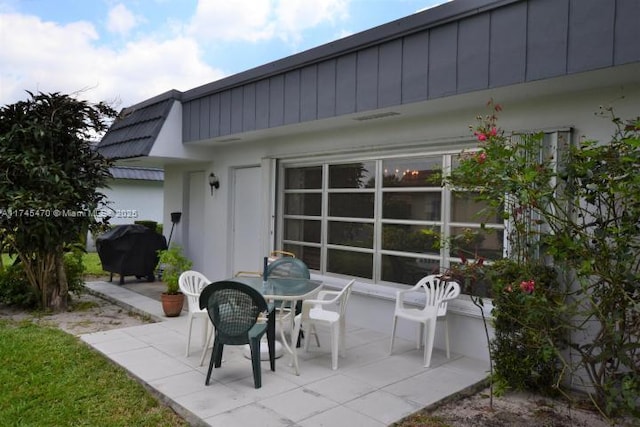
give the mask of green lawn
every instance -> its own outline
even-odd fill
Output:
[[[5,426],[160,426],[188,426],[188,424],[168,408],[162,405],[138,383],[127,375],[124,370],[114,365],[74,337],[55,328],[39,326],[28,322],[19,323],[0,321],[0,357],[3,367],[0,371],[0,418]]]
[[[83,261],[85,268],[85,275],[90,276],[106,276],[110,274],[102,270],[101,263],[97,252],[91,252],[83,254]],[[6,254],[2,254],[2,261],[4,266],[9,265],[13,262],[13,258],[10,257]]]

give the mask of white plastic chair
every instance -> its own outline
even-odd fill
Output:
[[[294,323],[293,342],[296,342],[300,333],[301,325],[304,324],[307,332],[304,348],[308,351],[310,336],[313,333],[316,337],[316,344],[320,346],[315,328],[316,324],[330,326],[331,338],[332,370],[336,370],[338,366],[338,353],[344,358],[346,327],[346,309],[352,286],[356,279],[352,279],[341,291],[333,291],[321,290],[318,294],[317,299],[303,301],[301,313],[295,316]],[[324,308],[331,305],[338,308],[336,311],[328,310]],[[296,364],[296,373],[298,370],[297,361],[297,357],[293,357]]]
[[[204,320],[203,336],[202,340],[203,344],[203,353],[206,349],[208,330],[210,321],[208,316],[207,309],[199,309],[199,297],[202,289],[211,283],[202,273],[193,270],[189,270],[182,273],[179,278],[179,287],[182,293],[186,296],[188,303],[188,326],[186,350],[185,354],[188,358],[189,355],[191,336],[193,322],[195,318],[200,318]]]
[[[431,360],[437,317],[444,311],[446,315],[446,306],[442,309],[442,305],[455,298],[460,294],[460,288],[459,284],[453,281],[443,280],[438,275],[430,275],[421,279],[414,287],[405,290],[401,290],[397,292],[395,309],[391,336],[390,353],[392,353],[396,328],[398,317],[419,323],[420,325],[417,331],[417,348],[419,349],[424,340],[424,366],[429,368]],[[405,306],[405,295],[412,292],[420,291],[421,289],[425,295],[425,305],[421,308],[412,308]],[[447,348],[447,354],[449,357],[448,340],[448,336],[446,340]]]

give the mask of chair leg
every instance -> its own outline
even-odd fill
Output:
[[[444,325],[445,343],[446,355],[447,359],[450,359],[450,344],[449,340],[448,323],[446,319],[447,318],[443,319]]]
[[[214,330],[215,329],[213,325],[211,325],[211,330],[208,331],[208,335],[204,345],[200,361],[199,366],[203,365],[207,350],[213,336]]]
[[[214,345],[214,352],[213,350],[211,356],[205,383],[205,385],[209,385],[211,373],[214,366],[216,356],[215,349],[215,343]]]
[[[275,341],[276,337],[275,322],[275,313],[271,312],[269,316],[267,322],[267,338],[269,355],[270,367],[271,371],[275,371]]]
[[[340,350],[339,354],[341,357],[345,357],[346,349],[346,323],[343,315],[341,318],[339,322],[339,334]]]
[[[417,328],[416,335],[416,349],[420,349],[420,348],[422,344],[422,337],[425,332],[423,328],[423,323],[419,323]]]
[[[424,327],[425,331],[425,335],[424,340],[425,338],[424,359],[424,367],[429,367],[431,359],[433,347],[436,322],[436,318],[427,319],[427,323]]]
[[[394,343],[395,331],[396,333],[397,318],[398,317],[394,316],[392,326],[391,339],[389,351],[389,355],[393,354],[392,353]]]
[[[332,365],[332,369],[337,371],[338,364],[339,342],[339,326],[336,322],[331,325],[331,347]]]
[[[189,314],[188,322],[187,341],[185,355],[187,357],[189,356],[190,342],[191,338],[192,328],[194,318],[192,313]]]
[[[260,338],[252,338],[250,343],[251,357],[253,373],[254,383],[256,389],[261,388],[261,369]]]
[[[215,368],[219,368],[221,366],[224,344],[220,343],[217,338],[216,340],[215,338],[212,353],[215,359]]]
[[[292,338],[293,342],[298,339],[301,331],[301,316],[299,315],[294,318],[294,326],[292,334]],[[291,351],[292,349],[292,359],[296,375],[299,375],[299,367],[297,354],[297,350],[296,346],[292,346]],[[308,340],[305,340],[305,351],[308,346]]]

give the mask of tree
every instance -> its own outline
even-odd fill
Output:
[[[43,309],[62,310],[68,306],[68,287],[63,261],[64,252],[98,224],[96,213],[104,205],[105,197],[98,189],[107,187],[110,163],[92,148],[90,139],[105,131],[116,112],[104,103],[92,104],[61,93],[29,93],[29,99],[0,108],[0,235],[4,235],[6,245],[19,259]]]

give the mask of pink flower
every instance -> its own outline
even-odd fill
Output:
[[[496,136],[497,134],[497,129],[496,127],[492,127],[490,130],[489,134],[492,136]]]
[[[534,292],[535,288],[535,282],[534,280],[531,280],[527,281],[523,281],[520,283],[520,287],[522,291],[529,294]]]
[[[482,152],[478,154],[476,158],[477,162],[481,164],[485,162],[487,158],[487,156],[485,152]]]
[[[476,135],[479,142],[480,140],[481,142],[486,140],[487,138],[487,136],[483,133],[479,133]]]
[[[513,289],[511,285],[509,285],[505,287],[504,290],[505,291],[509,293],[513,292]]]

